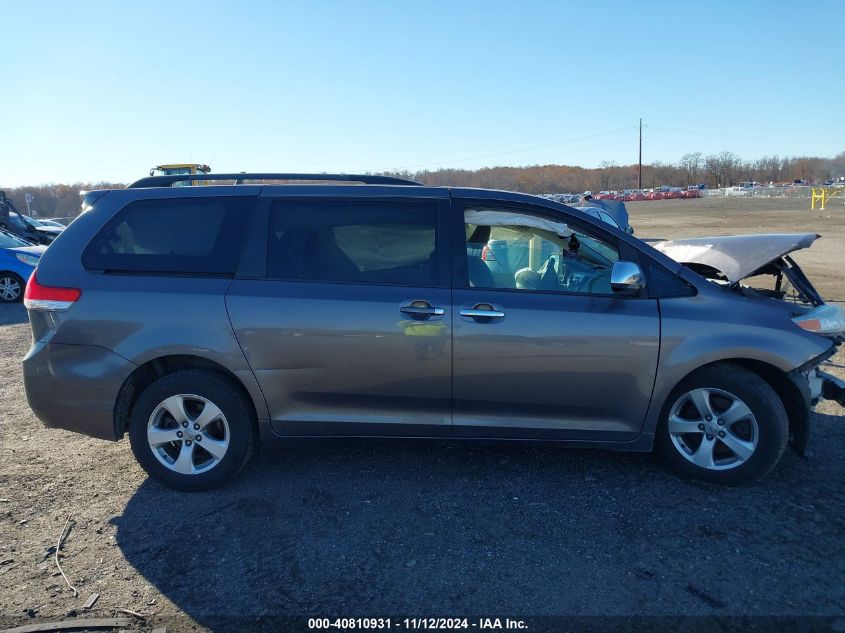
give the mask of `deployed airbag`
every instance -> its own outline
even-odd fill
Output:
[[[474,208],[465,210],[465,223],[474,225],[491,226],[504,226],[508,227],[521,226],[544,230],[563,238],[569,238],[573,233],[567,224],[550,220],[513,211],[506,211],[495,209]]]

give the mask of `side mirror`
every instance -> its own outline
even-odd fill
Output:
[[[625,229],[626,233],[633,235],[634,233],[634,228],[631,226],[629,226]]]
[[[613,291],[620,294],[625,294],[632,295],[636,294],[645,287],[645,278],[639,265],[633,262],[625,261],[614,262],[611,274],[610,284]]]

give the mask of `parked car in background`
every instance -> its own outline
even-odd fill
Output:
[[[60,224],[65,227],[69,225],[77,216],[70,216],[66,217],[51,218],[56,222]]]
[[[0,230],[0,303],[14,303],[22,299],[27,280],[35,269],[46,247],[34,245],[27,241],[7,231]]]
[[[41,226],[48,227],[53,227],[62,230],[67,226],[59,222],[55,219],[49,218],[39,218],[35,221]]]
[[[634,230],[630,225],[629,214],[623,201],[614,199],[604,198],[595,198],[585,194],[582,198],[580,206],[574,208],[598,208],[605,212],[609,217],[613,219],[613,225],[628,233],[633,234]]]
[[[0,221],[0,229],[4,229],[13,234],[32,243],[45,245],[49,244],[63,231],[65,227],[45,226],[33,218],[16,212],[10,212],[8,216],[8,222],[4,221]]]
[[[579,206],[574,208],[590,216],[600,220],[618,229],[621,229],[617,221],[601,208],[588,206]]]

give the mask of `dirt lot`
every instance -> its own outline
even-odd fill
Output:
[[[131,629],[256,630],[267,615],[294,615],[411,617],[466,615],[497,617],[576,616],[784,616],[800,630],[845,630],[845,420],[839,407],[824,402],[814,417],[808,456],[803,460],[788,452],[776,470],[758,485],[732,489],[679,480],[646,455],[545,448],[349,444],[264,451],[234,483],[221,491],[191,495],[169,491],[147,480],[124,442],[113,444],[42,427],[28,409],[23,393],[19,362],[30,342],[23,308],[0,307],[0,346],[3,370],[0,400],[0,627],[68,617],[113,617],[124,607],[144,617],[129,616]],[[640,236],[667,237],[771,231],[817,231],[826,237],[797,258],[826,297],[844,300],[845,208],[839,203],[826,212],[808,212],[804,201],[694,200],[630,204],[632,222]],[[58,539],[68,516],[75,522],[65,544],[62,566],[80,594],[74,598],[45,551]],[[739,629],[760,621],[725,620],[720,630]],[[82,612],[83,602],[96,591],[100,598],[90,611]],[[535,632],[552,624],[529,620]],[[306,630],[277,622],[277,630]]]

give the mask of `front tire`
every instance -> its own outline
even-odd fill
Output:
[[[141,393],[130,414],[129,435],[132,450],[138,462],[151,477],[169,488],[185,491],[200,491],[220,487],[232,478],[247,462],[253,450],[256,439],[254,413],[247,396],[227,377],[216,372],[203,370],[181,370],[162,377],[151,384]]]
[[[736,485],[758,480],[764,476],[777,464],[786,448],[788,440],[788,418],[784,405],[772,387],[758,375],[742,367],[728,363],[718,363],[696,371],[679,384],[668,397],[659,421],[655,443],[656,452],[672,469],[682,475],[727,485]]]

